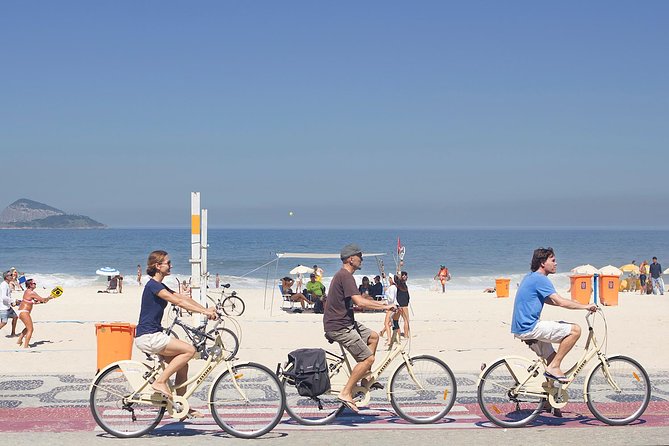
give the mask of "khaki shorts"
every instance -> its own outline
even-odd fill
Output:
[[[548,359],[555,351],[552,346],[552,343],[559,343],[571,333],[572,324],[564,321],[539,321],[530,332],[514,336],[521,340],[535,340],[538,341],[529,345],[531,350],[544,359]]]
[[[340,330],[327,332],[325,333],[325,337],[330,340],[337,342],[344,346],[358,363],[373,355],[367,344],[373,332],[362,324],[357,322],[356,322],[354,327],[349,327]]]
[[[146,334],[135,338],[135,344],[138,349],[146,353],[153,354],[158,354],[162,352],[166,347],[169,343],[171,339],[166,333],[162,332],[154,332],[156,333]]]

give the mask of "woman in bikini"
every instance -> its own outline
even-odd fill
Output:
[[[52,297],[42,298],[35,292],[36,282],[32,279],[28,279],[26,282],[26,289],[17,311],[18,318],[26,326],[19,335],[17,344],[20,345],[23,343],[23,348],[29,348],[29,344],[34,331],[33,322],[31,316],[32,309],[35,303],[47,303]]]

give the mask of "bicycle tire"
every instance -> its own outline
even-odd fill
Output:
[[[419,385],[414,380],[405,361],[394,372],[390,381],[390,402],[395,411],[399,416],[412,423],[419,424],[434,423],[443,418],[452,408],[455,402],[457,391],[457,386],[455,378],[452,372],[445,362],[435,357],[426,355],[410,358],[411,370]]]
[[[153,430],[161,421],[165,412],[165,407],[158,404],[146,404],[134,403],[124,404],[123,399],[135,392],[132,388],[120,366],[116,365],[104,371],[96,377],[91,389],[89,401],[92,414],[97,424],[106,432],[116,437],[123,438],[134,438],[139,437]],[[149,366],[143,365],[149,370]]]
[[[240,316],[244,313],[245,309],[245,303],[240,297],[236,296],[229,296],[224,299],[222,303],[222,308],[224,313],[229,316]]]
[[[341,413],[344,408],[343,404],[338,400],[335,395],[329,395],[328,392],[319,396],[317,400],[304,396],[300,396],[293,380],[290,376],[283,375],[281,379],[285,396],[285,408],[288,415],[300,424],[305,425],[324,425],[330,423]],[[290,372],[295,365],[291,363],[286,372]]]
[[[625,356],[615,356],[607,359],[610,376],[619,388],[620,392],[612,388],[606,376],[601,362],[594,367],[593,371],[589,376],[586,386],[587,404],[593,415],[599,420],[607,424],[616,426],[629,424],[639,418],[645,411],[649,403],[651,395],[650,381],[647,372],[636,360]]]
[[[247,363],[231,367],[235,378],[234,383],[230,373],[227,369],[212,384],[210,392],[210,410],[215,421],[224,431],[238,438],[255,438],[263,435],[272,430],[280,421],[283,415],[285,400],[281,385],[276,375],[265,366],[254,363]],[[244,395],[237,390],[235,384],[240,387]]]
[[[517,358],[505,358],[494,363],[486,370],[480,380],[477,390],[478,403],[484,415],[493,423],[498,426],[512,428],[525,426],[534,420],[542,411],[546,398],[532,395],[515,395],[511,393],[519,384],[507,365],[507,360],[521,360]],[[532,362],[523,358],[523,365],[525,361],[529,367]]]

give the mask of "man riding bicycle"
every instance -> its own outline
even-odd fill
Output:
[[[563,384],[567,379],[561,369],[561,363],[566,355],[574,346],[581,334],[581,329],[579,325],[566,322],[544,321],[539,319],[545,303],[570,309],[585,309],[592,312],[597,311],[597,306],[593,304],[583,304],[561,297],[556,291],[548,276],[555,273],[557,268],[557,262],[552,248],[539,248],[534,251],[531,266],[531,272],[522,281],[516,294],[514,305],[512,323],[512,332],[516,338],[526,341],[534,352],[545,360],[547,364],[544,375]],[[557,352],[553,349],[552,343],[560,343]]]
[[[348,381],[338,396],[338,400],[344,404],[351,410],[357,413],[358,409],[353,400],[352,392],[355,385],[370,371],[375,359],[375,354],[379,339],[379,335],[354,319],[353,305],[372,310],[386,310],[395,308],[391,305],[386,305],[378,301],[364,298],[359,291],[352,273],[361,269],[363,258],[361,249],[355,244],[349,244],[341,250],[340,255],[343,265],[341,269],[336,273],[331,281],[325,306],[323,322],[326,339],[339,343],[348,350],[357,363],[351,372]],[[374,383],[371,388],[382,388],[381,383]],[[361,385],[366,386],[365,379]]]

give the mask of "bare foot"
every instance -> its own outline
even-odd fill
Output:
[[[164,397],[168,399],[172,399],[172,394],[169,388],[166,384],[162,384],[154,382],[151,386],[154,391],[160,394]]]

